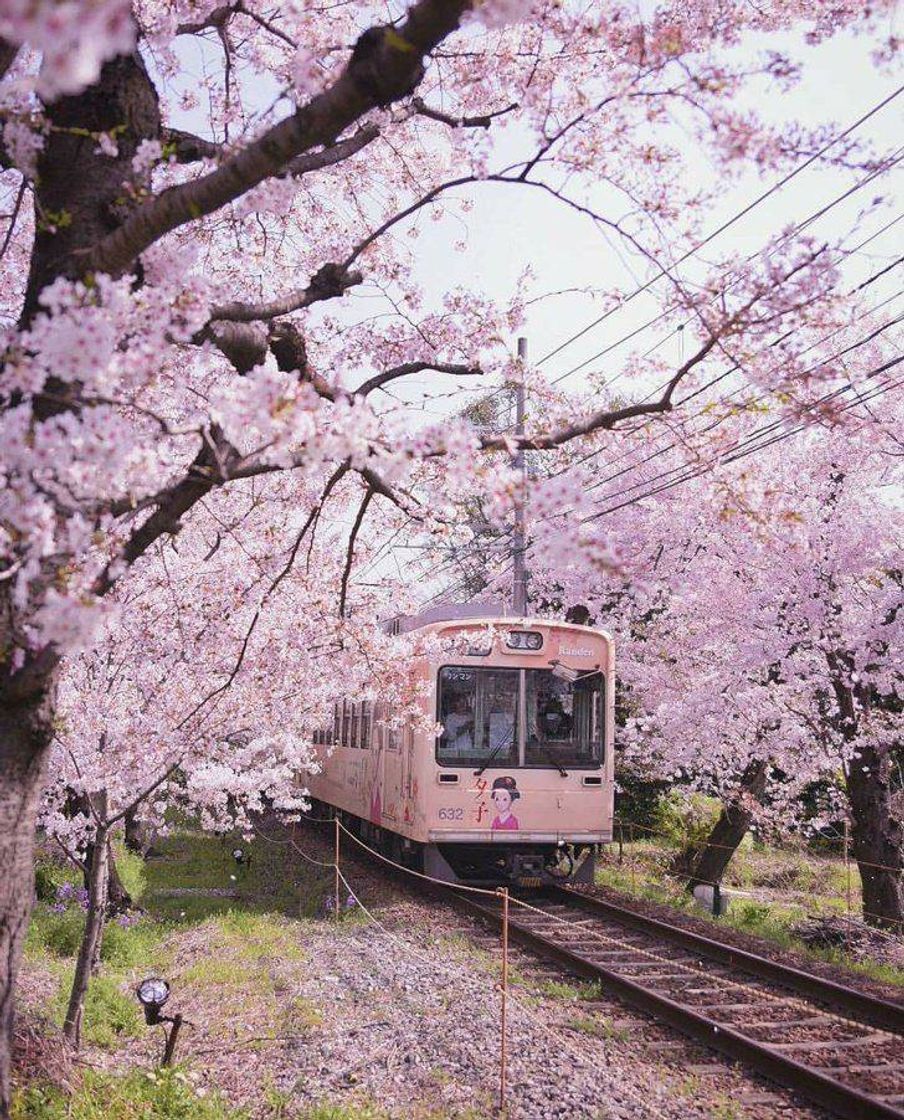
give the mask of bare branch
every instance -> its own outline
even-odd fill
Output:
[[[351,531],[349,539],[345,566],[340,586],[339,609],[339,616],[345,618],[345,612],[349,577],[353,563],[355,544],[368,507],[374,495],[374,490],[368,486]]]
[[[342,74],[329,88],[201,178],[169,188],[137,209],[114,231],[102,239],[84,259],[84,270],[121,275],[148,246],[170,231],[212,213],[266,179],[281,173],[296,158],[317,148],[333,145],[345,130],[373,108],[387,106],[410,93],[422,79],[424,56],[457,28],[469,0],[419,0],[409,9],[406,21],[399,27],[372,27],[360,37]]]
[[[248,322],[269,320],[286,315],[317,302],[339,297],[349,288],[360,284],[363,278],[360,272],[349,272],[345,266],[329,263],[320,268],[310,281],[306,288],[290,294],[279,300],[258,304],[236,302],[215,306],[211,310],[211,320],[231,320],[235,322]]]
[[[513,111],[519,107],[517,103],[513,103],[503,109],[485,114],[459,117],[454,117],[439,110],[429,107],[419,96],[412,99],[412,105],[418,114],[448,125],[453,128],[470,127],[477,127],[487,129],[491,127],[493,119]]]
[[[422,361],[414,361],[405,363],[375,375],[367,380],[354,391],[355,396],[364,397],[376,389],[403,376],[431,370],[456,376],[481,376],[483,372],[479,366],[470,366],[462,364]]]
[[[161,141],[165,147],[171,150],[177,162],[181,164],[195,162],[206,158],[217,159],[222,153],[223,149],[221,145],[180,129],[167,128],[162,131]]]

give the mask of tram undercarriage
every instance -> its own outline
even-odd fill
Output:
[[[338,814],[345,826],[367,845],[394,863],[444,882],[486,886],[509,886],[538,887],[552,883],[593,883],[595,866],[595,846],[590,844],[548,843],[421,843],[407,838],[345,812]]]

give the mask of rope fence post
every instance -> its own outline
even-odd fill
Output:
[[[509,895],[508,888],[503,887],[498,889],[502,902],[502,919],[501,936],[502,958],[501,970],[500,1061],[499,1114],[504,1117],[506,1106],[507,1056],[507,996],[508,974],[508,932],[509,910]]]
[[[619,822],[618,845],[618,864],[621,868],[623,864],[624,852],[623,854],[624,838],[624,827],[623,822]]]
[[[846,902],[848,919],[850,920],[852,909],[851,888],[850,845],[850,829],[848,819],[844,820],[844,858],[846,878]]]
[[[338,921],[340,913],[340,824],[338,815],[334,817],[335,831],[334,854],[334,918]]]

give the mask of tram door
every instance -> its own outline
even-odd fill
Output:
[[[399,747],[400,769],[400,798],[402,806],[402,822],[407,825],[413,826],[415,822],[417,793],[416,774],[414,764],[414,735],[410,726],[397,731],[397,739]]]

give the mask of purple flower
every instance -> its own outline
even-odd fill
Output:
[[[75,894],[75,898],[82,907],[87,909],[89,900],[89,893],[87,889],[81,887],[76,889]]]
[[[76,889],[71,883],[66,882],[57,887],[56,892],[56,897],[59,902],[67,902],[75,897],[76,893]]]
[[[67,909],[66,902],[57,902],[50,905],[49,908],[50,912],[57,914],[64,914]]]

